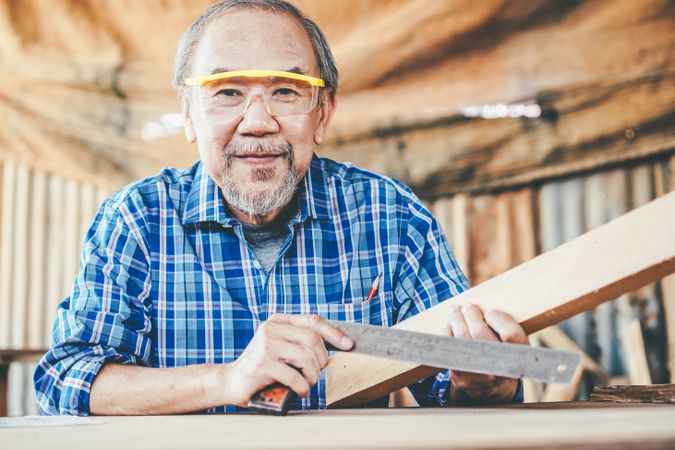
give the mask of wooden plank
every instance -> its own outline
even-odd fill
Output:
[[[577,178],[567,180],[551,182],[543,186],[540,192],[539,199],[540,222],[541,226],[540,234],[542,247],[545,251],[553,248],[578,236],[583,232],[582,213],[583,197],[582,180]],[[588,313],[584,312],[560,324],[560,327],[572,336],[573,342],[577,341],[582,352],[588,352],[594,345],[589,332],[590,326],[590,318]],[[549,402],[574,400],[580,389],[580,385],[583,380],[583,369],[577,369],[571,383],[567,385],[550,384],[545,387],[542,400]]]
[[[40,413],[33,385],[33,376],[36,366],[36,362],[32,362],[24,363],[24,415],[39,415]]]
[[[667,358],[668,371],[670,375],[669,379],[671,383],[675,383],[675,275],[671,275],[661,279],[661,289],[664,319],[666,330]],[[656,166],[659,175],[655,177],[659,182],[655,183],[657,196],[663,195],[667,192],[675,190],[675,156],[673,156],[660,165]]]
[[[586,229],[593,229],[607,223],[613,216],[618,215],[614,211],[618,208],[625,208],[625,188],[620,179],[622,172],[614,172],[619,174],[608,180],[609,175],[604,172],[591,175],[584,181],[585,201],[584,216]],[[624,373],[619,345],[619,339],[616,332],[616,312],[617,306],[615,302],[606,302],[597,307],[594,312],[595,326],[595,337],[597,350],[589,354],[596,357],[602,366],[611,374]]]
[[[646,385],[651,384],[651,378],[650,369],[647,360],[642,332],[642,328],[639,319],[634,318],[624,330],[621,339],[626,356],[628,374],[630,383],[634,385]]]
[[[510,313],[529,334],[552,325],[619,295],[659,279],[675,271],[675,215],[669,212],[675,210],[675,193],[671,193],[531,260],[516,267],[461,294],[448,302],[443,302],[396,325],[398,328],[442,334],[450,306],[470,302],[476,304],[484,310],[499,309]],[[385,360],[348,353],[338,353],[332,357],[327,368],[327,404],[332,407],[362,404],[382,396],[434,373],[433,368]]]
[[[548,384],[541,399],[542,402],[564,402],[573,401],[576,397],[583,378],[583,374],[584,370],[583,366],[579,365],[576,368],[571,381],[569,383],[561,384]]]
[[[97,213],[98,211],[105,200],[109,195],[109,194],[108,190],[103,188],[97,185],[96,190],[96,196],[95,200],[96,208]]]
[[[596,402],[631,403],[666,403],[671,404],[675,403],[675,384],[658,384],[656,385],[598,385],[593,388],[590,398],[591,401]]]
[[[675,443],[675,429],[672,425],[675,407],[667,404],[654,405],[640,404],[615,405],[586,402],[583,403],[479,408],[462,408],[363,409],[331,411],[294,411],[287,417],[241,414],[178,415],[174,416],[64,418],[56,416],[39,418],[47,426],[27,428],[11,427],[11,423],[3,422],[1,431],[4,447],[19,450],[49,449],[88,450],[116,450],[130,447],[129,443],[147,450],[182,449],[198,450],[228,447],[244,450],[273,448],[277,450],[350,449],[369,450],[380,449],[511,449],[544,450],[597,449],[670,449]]]
[[[450,244],[452,244],[451,235],[452,235],[451,224],[452,219],[451,212],[452,198],[445,197],[443,198],[438,198],[431,204],[430,211],[437,220]]]
[[[46,271],[46,295],[45,338],[44,345],[48,345],[50,340],[55,317],[56,308],[66,289],[61,274],[63,266],[64,242],[64,226],[65,212],[63,182],[59,177],[51,176],[49,180],[48,217],[47,225],[48,233],[46,255],[47,264]]]
[[[537,253],[537,247],[536,242],[538,234],[535,228],[535,215],[536,209],[533,199],[533,193],[532,189],[528,188],[514,192],[510,197],[511,243],[512,241],[511,267],[526,261],[534,257]]]
[[[469,259],[467,224],[467,209],[468,197],[463,194],[458,194],[453,197],[452,202],[452,240],[453,252],[462,271],[466,274],[468,273]]]
[[[601,366],[586,353],[568,336],[557,326],[552,326],[539,331],[535,334],[546,347],[555,349],[575,352],[581,354],[581,365],[583,369],[593,373],[598,382],[606,383],[609,378],[609,376],[605,369]]]
[[[64,190],[64,214],[63,245],[62,252],[63,262],[61,267],[62,285],[63,289],[62,296],[67,295],[72,289],[79,262],[79,248],[80,244],[79,227],[80,221],[79,217],[80,209],[79,186],[77,181],[73,180],[66,180]]]
[[[576,352],[582,355],[581,363],[575,372],[572,383],[566,384],[547,384],[545,392],[541,400],[547,402],[566,401],[570,401],[575,399],[582,379],[583,372],[587,371],[593,373],[596,382],[606,383],[609,377],[606,371],[591,358],[568,336],[557,326],[553,326],[544,329],[536,333],[543,344],[550,348]]]
[[[31,348],[38,348],[44,345],[45,338],[44,334],[45,324],[45,275],[46,267],[45,260],[46,232],[46,207],[47,185],[46,175],[42,172],[37,171],[33,173],[32,182],[30,208],[29,272],[30,276],[29,291],[29,300],[27,321],[28,337],[27,345]]]
[[[513,192],[509,197],[510,227],[510,245],[511,247],[509,268],[533,258],[536,254],[536,245],[537,233],[535,227],[535,214],[536,210],[533,200],[533,190],[529,188]],[[540,401],[543,394],[543,384],[527,379],[523,380],[524,397],[524,401],[529,403]],[[530,335],[530,342],[532,346],[540,346],[539,338],[535,335]]]
[[[583,215],[584,195],[583,188],[583,179],[579,178],[574,178],[560,182],[560,214],[561,218],[560,222],[561,232],[560,237],[562,242],[568,242],[582,234],[584,232]],[[585,311],[574,316],[560,324],[561,329],[567,333],[585,352],[589,352],[594,348],[595,344],[593,337],[590,332],[590,324],[592,316],[589,311]]]
[[[79,221],[77,247],[78,263],[81,257],[82,246],[88,231],[96,214],[97,210],[96,190],[94,186],[87,184],[82,184],[80,187]],[[79,263],[75,269],[79,271]]]
[[[19,416],[23,415],[23,403],[24,393],[23,386],[24,368],[22,364],[12,364],[9,366],[8,385],[9,387],[8,392],[7,415],[10,416]]]
[[[670,376],[670,382],[675,383],[675,275],[671,275],[664,278],[661,283],[661,289],[663,301],[665,325],[666,325],[666,336],[668,360],[667,363]]]
[[[14,256],[12,266],[13,287],[10,301],[12,302],[12,324],[10,344],[17,349],[25,346],[27,338],[26,320],[28,305],[28,238],[29,220],[30,174],[28,166],[19,166],[17,170],[16,189],[16,204],[14,218],[14,239],[11,244],[14,248]]]
[[[666,332],[663,320],[663,308],[657,285],[653,283],[636,290],[628,296],[633,309],[633,316],[637,318],[641,325],[644,348],[640,355],[646,359],[638,363],[647,367],[647,372],[651,371],[651,382],[664,382],[668,380],[667,371],[666,350],[664,346],[666,342]],[[631,203],[632,208],[638,207],[651,201],[655,196],[657,187],[653,164],[645,164],[629,169],[628,174],[630,179]]]
[[[7,347],[10,345],[11,300],[13,285],[13,272],[12,267],[14,244],[13,246],[14,234],[14,216],[16,184],[16,167],[11,161],[4,161],[3,166],[2,189],[2,202],[0,216],[1,223],[0,224],[0,348]]]

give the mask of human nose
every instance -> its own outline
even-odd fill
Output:
[[[237,127],[239,134],[259,136],[279,132],[279,125],[275,118],[270,113],[266,100],[260,92],[252,92],[251,96],[246,103],[244,110],[242,114],[242,119]]]

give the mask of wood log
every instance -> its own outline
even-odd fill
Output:
[[[658,384],[654,385],[600,385],[593,388],[590,398],[591,402],[637,403],[667,403],[671,404],[675,403],[675,384]]]
[[[396,325],[397,328],[441,334],[446,322],[449,307],[454,304],[475,303],[484,310],[499,309],[511,314],[529,334],[592,308],[605,301],[659,279],[675,271],[675,193],[670,193],[628,213],[619,218],[489,280],[457,296],[451,301],[443,302]],[[347,353],[338,353],[332,357],[326,370],[328,407],[339,407],[366,403],[419,380],[436,372],[434,368]]]

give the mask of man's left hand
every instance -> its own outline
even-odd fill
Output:
[[[459,338],[512,343],[517,344],[529,345],[529,341],[523,328],[507,313],[497,310],[491,310],[484,314],[478,306],[473,304],[467,304],[460,307],[456,306],[451,307],[449,321],[445,330],[446,334]],[[451,379],[452,387],[449,396],[451,404],[502,403],[510,401],[514,397],[517,387],[517,379],[457,371],[451,371]]]

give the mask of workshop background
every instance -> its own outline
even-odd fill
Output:
[[[457,258],[474,285],[675,188],[675,0],[528,0],[342,0],[338,2],[300,0],[293,2],[322,27],[332,47],[341,75],[338,108],[328,140],[318,154],[385,173],[407,183],[429,206],[443,226]],[[0,415],[37,414],[32,385],[35,351],[47,348],[56,304],[71,291],[84,235],[102,199],[128,182],[155,174],[164,166],[187,167],[198,158],[196,149],[184,140],[176,97],[170,86],[173,52],[184,30],[212,0],[1,0],[0,5],[0,347],[0,378],[9,375],[8,399],[0,398]],[[675,275],[534,335],[534,344],[585,351],[584,362],[572,386],[526,384],[527,401],[586,399],[593,383],[675,383]],[[392,404],[411,405],[411,399],[402,392],[392,397]]]

